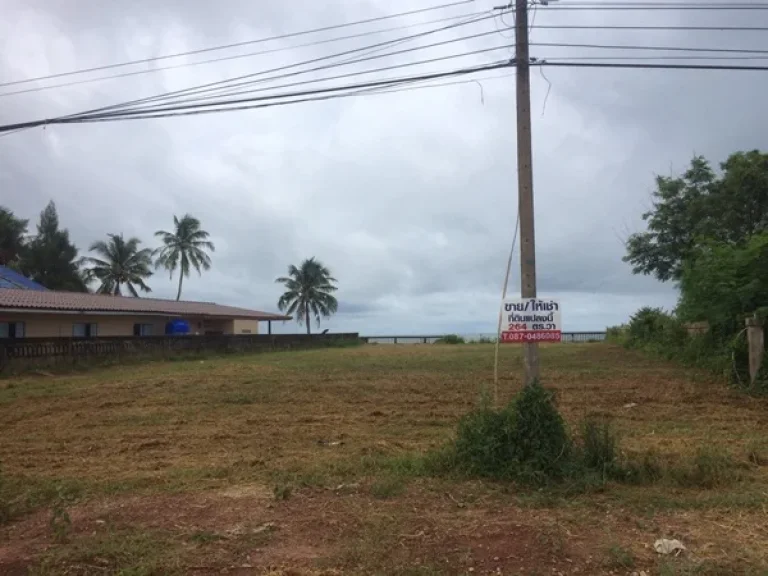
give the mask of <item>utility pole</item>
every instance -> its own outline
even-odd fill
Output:
[[[521,298],[533,298],[537,297],[536,278],[534,217],[530,94],[530,71],[528,13],[528,0],[515,0],[516,72],[517,150],[518,184],[518,206],[520,222],[521,286]],[[524,384],[529,385],[539,378],[539,367],[538,344],[534,342],[525,342],[524,347]]]

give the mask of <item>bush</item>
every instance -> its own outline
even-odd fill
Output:
[[[611,429],[610,425],[606,422],[600,422],[592,417],[583,422],[582,430],[583,454],[582,454],[584,465],[588,468],[599,472],[604,479],[617,477],[621,471],[618,460],[617,440]]]
[[[560,478],[564,475],[571,445],[564,422],[555,406],[552,393],[544,389],[537,381],[523,389],[507,407],[499,411],[493,410],[485,400],[478,409],[468,414],[460,421],[453,451],[453,464],[461,471],[467,474],[502,479],[511,479],[527,483],[542,484]]]
[[[452,345],[465,344],[465,339],[458,335],[454,334],[450,334],[436,340],[434,344],[448,344]]]
[[[621,325],[608,327],[606,330],[606,341],[611,343],[624,345],[627,343],[628,335],[628,327],[625,323]]]

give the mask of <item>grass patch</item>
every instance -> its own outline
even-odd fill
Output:
[[[137,529],[109,530],[83,535],[72,539],[68,546],[52,548],[44,557],[41,563],[30,572],[34,575],[43,576],[63,573],[62,568],[68,565],[83,565],[96,566],[100,572],[115,574],[122,576],[149,576],[153,574],[180,574],[184,572],[174,559],[175,546],[170,542],[169,535],[163,532]]]
[[[607,568],[612,569],[631,569],[635,567],[636,561],[632,552],[624,547],[617,544],[615,544],[606,549],[604,563]]]
[[[384,499],[390,499],[401,495],[405,492],[406,486],[404,478],[401,476],[389,476],[383,478],[377,479],[373,482],[370,488],[371,493],[375,498]]]
[[[127,497],[141,506],[172,502],[167,517],[158,514],[154,532],[168,550],[132,563],[129,552],[93,573],[153,569],[160,575],[174,570],[180,555],[183,567],[210,564],[213,572],[249,563],[246,536],[230,536],[229,527],[264,523],[245,506],[225,505],[233,524],[207,523],[201,503],[241,497],[252,489],[282,532],[262,544],[279,550],[302,543],[323,541],[319,556],[363,544],[360,563],[326,565],[361,573],[463,573],[463,551],[490,540],[487,525],[505,531],[508,520],[536,528],[557,526],[581,537],[599,565],[615,530],[635,530],[638,517],[647,523],[637,536],[644,542],[654,542],[653,516],[662,511],[669,522],[697,534],[697,542],[714,542],[713,519],[731,509],[728,525],[741,535],[761,534],[768,481],[764,464],[768,435],[761,425],[768,407],[765,401],[730,391],[704,374],[609,344],[541,345],[542,380],[552,393],[546,402],[521,410],[521,348],[500,348],[499,411],[473,401],[493,376],[493,349],[471,343],[459,346],[373,346],[292,352],[141,364],[52,376],[20,376],[0,383],[0,458],[3,464],[0,494],[7,546],[22,546],[27,522],[40,522],[46,546],[54,540],[48,521],[59,498],[72,520],[72,528],[56,551],[36,552],[38,560],[54,558],[49,573],[80,573],[88,562],[80,560],[84,550],[98,547],[104,525],[83,523],[93,507],[81,505],[96,496],[112,507]],[[765,549],[755,542],[738,553],[744,566],[768,566]],[[145,509],[125,506],[120,517],[137,532],[144,527]],[[530,573],[499,550],[503,573]],[[278,485],[293,487],[288,502],[274,502],[271,490]],[[571,552],[571,538],[551,553],[561,560]],[[709,548],[707,554],[728,567],[728,553]],[[593,572],[570,555],[582,575]],[[489,524],[471,523],[482,514]],[[112,538],[130,532],[114,529]],[[227,540],[207,541],[219,533]],[[24,518],[37,508],[39,516]],[[611,523],[603,522],[610,508]]]

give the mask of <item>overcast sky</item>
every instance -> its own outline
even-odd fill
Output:
[[[493,332],[516,217],[515,78],[504,70],[479,73],[480,85],[471,83],[233,113],[155,120],[38,128],[0,138],[0,203],[33,222],[48,200],[56,201],[61,221],[81,250],[110,232],[134,236],[153,246],[153,231],[172,227],[172,216],[188,212],[200,218],[216,245],[212,270],[185,283],[184,297],[274,312],[281,288],[273,282],[291,264],[313,255],[325,263],[339,280],[339,314],[324,327],[366,333]],[[763,111],[768,78],[764,73],[545,68],[552,90],[538,69],[532,69],[533,147],[539,294],[562,299],[565,330],[591,330],[622,322],[641,305],[674,307],[674,287],[633,275],[621,260],[625,236],[642,228],[641,214],[649,207],[654,175],[683,171],[695,152],[718,162],[735,150],[766,148],[768,117]],[[369,18],[439,4],[441,0],[329,0],[314,2],[199,0],[104,2],[100,0],[0,0],[0,83],[259,38]],[[428,30],[440,23],[311,47],[0,98],[0,124],[51,117],[230,78]],[[595,43],[768,49],[757,32],[619,31],[552,30],[532,28],[532,43]],[[333,31],[147,64],[0,88],[2,92],[275,48],[491,9],[499,0],[479,0],[465,5]],[[768,12],[556,11],[541,7],[535,19],[537,25],[573,23],[768,25]],[[313,78],[467,52],[512,42],[501,21],[488,20],[399,45],[393,51],[497,29],[500,33],[307,75]],[[358,81],[477,65],[510,57],[510,50],[498,51],[343,80]],[[530,55],[541,58],[628,54],[585,49],[532,46]],[[175,297],[175,284],[160,272],[149,281],[157,297]],[[516,256],[510,283],[512,297],[519,292],[519,260]]]

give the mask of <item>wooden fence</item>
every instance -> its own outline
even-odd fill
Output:
[[[0,370],[70,363],[102,358],[112,360],[135,357],[168,357],[209,353],[220,354],[227,353],[271,351],[333,346],[360,340],[357,332],[319,335],[290,334],[272,335],[215,335],[169,336],[73,338],[31,338],[0,340]]]

